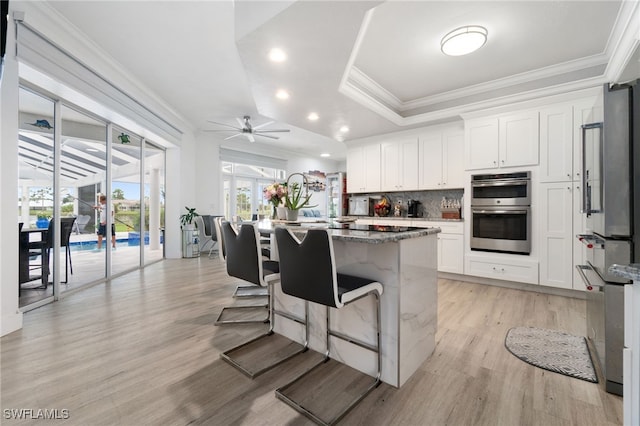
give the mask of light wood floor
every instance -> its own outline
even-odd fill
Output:
[[[251,381],[219,358],[219,353],[266,329],[264,325],[214,327],[214,322],[222,307],[233,303],[230,296],[237,281],[227,277],[220,260],[204,258],[163,261],[117,279],[108,284],[93,287],[25,314],[24,328],[1,339],[1,405],[4,424],[18,424],[4,418],[4,409],[67,409],[70,419],[51,421],[56,424],[89,425],[306,425],[311,423],[274,397],[274,389],[290,381],[318,359],[318,353],[308,352]],[[535,326],[556,329],[579,335],[585,335],[585,301],[456,281],[439,281],[439,321],[436,352],[400,390],[382,384],[341,422],[349,425],[622,425],[622,398],[604,392],[602,384],[594,384],[538,369],[517,359],[504,348],[505,333],[513,326]],[[46,424],[41,419],[21,423]]]

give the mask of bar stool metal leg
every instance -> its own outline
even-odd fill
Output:
[[[305,300],[305,308],[304,319],[298,318],[288,313],[280,311],[275,309],[273,290],[274,282],[269,282],[269,309],[270,325],[269,329],[266,333],[235,347],[228,350],[220,354],[221,358],[233,366],[252,379],[269,370],[279,365],[297,355],[308,350],[309,326],[309,315],[308,302]],[[275,315],[279,315],[303,325],[305,329],[305,336],[304,344],[296,343],[301,346],[295,351],[279,359],[272,363],[257,370],[251,370],[247,368],[233,358],[233,354],[244,349],[249,346],[263,339],[274,335]]]
[[[275,390],[275,393],[277,398],[283,401],[318,424],[323,425],[333,425],[340,421],[349,411],[359,403],[374,389],[380,385],[381,369],[382,358],[381,355],[381,334],[380,297],[378,292],[373,291],[363,295],[358,298],[351,301],[358,300],[369,295],[373,295],[376,300],[376,344],[375,346],[330,329],[330,308],[327,306],[326,310],[327,316],[326,324],[327,328],[326,340],[327,348],[324,359],[299,376],[291,382]],[[336,337],[376,353],[377,357],[377,373],[370,385],[329,421],[324,420],[316,413],[303,406],[292,398],[286,395],[287,390],[317,369],[330,360],[330,336]]]

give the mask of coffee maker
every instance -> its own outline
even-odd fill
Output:
[[[407,216],[410,217],[419,217],[419,209],[420,201],[416,200],[409,200],[408,203]]]

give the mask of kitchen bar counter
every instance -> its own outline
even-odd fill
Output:
[[[401,387],[434,351],[437,326],[437,235],[439,228],[427,228],[402,232],[386,232],[343,230],[331,230],[333,239],[336,265],[340,272],[374,279],[382,283],[384,291],[381,297],[382,349],[382,381],[396,387]],[[344,308],[331,312],[332,328],[375,344],[375,312],[373,298],[368,297],[357,301]],[[375,355],[369,351],[337,339],[331,339],[332,357],[371,376],[375,374]],[[321,353],[325,352],[325,327],[326,321],[325,306],[310,303],[310,348]],[[274,288],[275,307],[302,318],[304,304],[302,300],[283,294],[277,284]],[[298,324],[280,317],[275,317],[275,331],[299,342],[303,342],[303,328]],[[304,232],[311,227],[330,226],[327,224],[307,224],[290,226],[294,233]],[[270,232],[274,225],[263,222],[258,226],[262,232]],[[271,251],[276,258],[277,248]]]

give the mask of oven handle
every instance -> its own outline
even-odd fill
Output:
[[[592,270],[591,266],[585,265],[576,265],[575,267],[577,270],[586,286],[587,290],[592,291],[594,286],[595,287],[601,288],[604,286],[597,284],[592,284],[586,276],[583,270]]]
[[[521,209],[507,210],[486,210],[488,209],[480,210],[472,209],[472,213],[477,214],[527,214],[528,210]]]
[[[483,187],[504,186],[520,186],[524,184],[527,184],[531,181],[527,179],[523,179],[521,180],[509,180],[485,182],[473,181],[472,183],[472,187]]]

